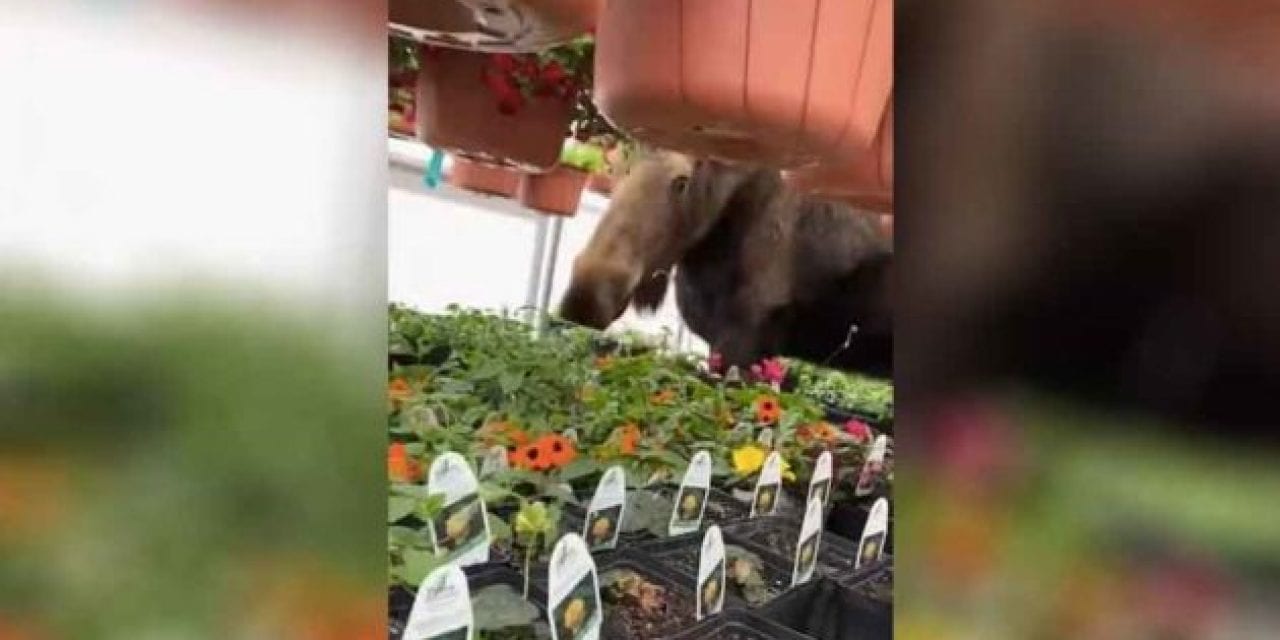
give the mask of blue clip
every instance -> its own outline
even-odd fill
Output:
[[[433,150],[432,155],[427,165],[423,180],[424,184],[429,188],[434,189],[438,187],[441,181],[443,170],[444,152],[437,150]]]

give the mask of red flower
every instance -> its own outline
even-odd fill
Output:
[[[865,423],[855,419],[850,419],[844,426],[844,431],[860,443],[868,441],[872,436],[871,428]]]
[[[707,365],[710,372],[717,373],[721,373],[724,367],[724,362],[722,354],[718,352],[711,352],[707,359]]]
[[[563,67],[558,61],[553,60],[546,65],[541,71],[540,78],[542,82],[551,85],[561,82],[568,77]]]
[[[413,483],[419,481],[421,476],[421,464],[409,455],[403,443],[392,443],[388,449],[388,476],[390,480],[405,483]]]
[[[515,71],[519,65],[517,58],[513,55],[508,53],[495,53],[490,56],[491,60],[497,68],[507,73],[511,73]]]

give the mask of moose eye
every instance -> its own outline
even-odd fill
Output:
[[[673,196],[674,195],[682,194],[688,186],[688,177],[684,176],[680,176],[673,179],[670,184],[670,190]]]

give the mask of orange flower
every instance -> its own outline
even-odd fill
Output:
[[[638,444],[641,436],[638,426],[633,423],[627,423],[616,430],[619,449],[619,452],[625,455],[631,455],[635,453]]]
[[[410,384],[403,378],[397,377],[390,381],[387,392],[388,398],[393,407],[398,407],[413,396],[414,391]]]
[[[651,395],[651,403],[657,405],[669,405],[675,400],[675,391],[671,389],[664,389]]]
[[[489,447],[498,444],[520,447],[530,443],[528,434],[509,421],[497,421],[484,424],[477,432],[484,446]]]
[[[781,415],[782,410],[775,398],[766,395],[762,395],[757,397],[754,403],[754,408],[757,420],[764,424],[773,424],[777,422]]]
[[[540,447],[547,457],[549,466],[553,468],[559,468],[573,461],[577,456],[575,443],[569,438],[559,434],[552,433],[543,436],[534,444]]]
[[[421,464],[409,455],[404,444],[396,442],[389,445],[387,462],[389,479],[396,482],[409,483],[419,482],[421,476]]]
[[[810,441],[819,441],[829,443],[833,441],[837,438],[837,430],[830,424],[824,421],[808,425],[804,425],[797,428],[796,433],[797,439],[802,443],[806,443]]]
[[[549,469],[551,465],[549,457],[540,446],[540,441],[518,447],[515,451],[509,454],[509,462],[512,467],[525,470],[542,471]]]

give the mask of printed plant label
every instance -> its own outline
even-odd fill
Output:
[[[874,488],[876,479],[883,470],[888,441],[886,436],[882,434],[876,437],[865,462],[860,472],[855,491],[855,495],[860,497],[870,494]]]
[[[431,493],[439,493],[445,496],[443,508],[432,521],[429,529],[435,552],[450,554],[451,560],[462,566],[487,562],[489,558],[490,537],[485,506],[478,492],[477,480],[465,458],[456,452],[448,452],[436,458],[432,463],[428,477],[428,488]]]
[[[623,520],[625,506],[626,478],[624,470],[619,466],[613,466],[605,471],[589,504],[584,524],[583,537],[587,542],[591,551],[616,548],[618,537]]]
[[[585,541],[575,533],[567,533],[557,543],[552,553],[549,565],[548,606],[553,640],[598,640],[603,617],[596,566]]]
[[[776,511],[781,483],[780,473],[781,467],[781,456],[779,452],[773,450],[766,458],[756,485],[751,508],[750,517],[773,515]]]
[[[889,504],[886,498],[880,497],[873,505],[869,513],[859,544],[855,568],[871,564],[879,560],[883,553],[884,543],[887,535]]]
[[[701,548],[697,583],[698,587],[696,602],[696,619],[700,620],[707,616],[719,614],[724,606],[726,582],[726,561],[724,544],[720,528],[716,525],[711,525],[704,536]]]
[[[675,498],[669,528],[669,535],[674,536],[694,532],[700,528],[710,483],[712,462],[709,453],[705,451],[698,451],[690,462]]]
[[[774,431],[770,428],[766,428],[761,431],[757,438],[757,443],[762,447],[766,449],[772,449],[774,440]]]
[[[825,508],[830,496],[832,481],[832,454],[828,451],[823,451],[817,459],[809,489],[807,500],[811,501],[816,498],[821,506]]]
[[[811,499],[807,506],[798,542],[794,564],[792,586],[797,586],[808,582],[812,577],[816,567],[822,530],[823,507],[821,502],[816,499]]]
[[[562,432],[562,436],[571,440],[576,444],[580,443],[579,442],[579,437],[578,432],[576,428],[571,428]]]
[[[419,585],[402,640],[471,640],[474,636],[473,614],[467,580],[461,568],[457,564],[450,563],[434,569]]]
[[[501,445],[495,445],[487,449],[481,463],[480,477],[487,477],[509,469],[508,453],[505,447]]]

